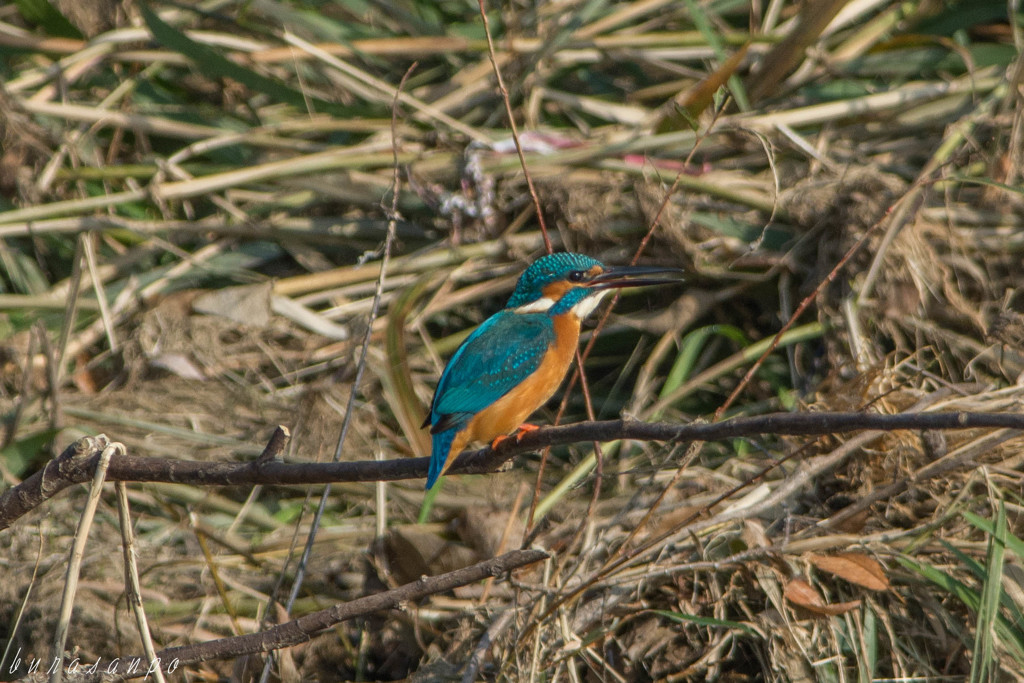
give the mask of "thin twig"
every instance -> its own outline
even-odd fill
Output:
[[[143,606],[136,559],[134,535],[126,484],[122,482],[116,482],[115,487],[117,497],[119,522],[121,531],[126,583],[126,599],[134,615],[148,666],[158,683],[166,681],[159,666],[153,666],[157,660],[156,651],[149,628],[146,614]]]
[[[108,339],[110,350],[116,353],[118,346],[114,325],[102,280],[98,271],[94,243],[95,233],[91,231],[80,235],[80,242],[82,246],[91,282],[96,295],[99,307],[101,320]],[[67,347],[62,345],[62,349]]]
[[[567,548],[574,548],[583,536],[589,524],[593,521],[595,512],[600,498],[601,488],[603,480],[604,453],[601,443],[595,440],[591,443],[594,450],[596,464],[593,489],[587,510],[571,541],[567,544]],[[582,370],[584,359],[578,347],[575,351],[576,366],[580,369],[580,386],[583,394],[586,413],[589,420],[593,421],[595,417],[589,386],[585,374]],[[561,554],[563,566],[573,555],[569,552]]]
[[[105,445],[94,468],[91,488],[77,528],[72,548],[69,557],[57,626],[54,637],[52,655],[54,659],[53,670],[50,677],[50,683],[60,683],[63,679],[62,665],[64,657],[64,649],[68,634],[73,606],[86,545],[94,516],[98,504],[109,463],[115,452],[123,455],[126,451],[122,444],[116,442]]]
[[[270,440],[264,449],[258,457],[256,462],[261,464],[270,462],[279,461],[281,456],[291,437],[290,429],[282,425],[278,425],[272,435]]]
[[[22,367],[22,377],[13,412],[8,420],[3,436],[0,440],[0,449],[5,449],[14,440],[23,415],[34,394],[34,366],[33,362],[36,352],[36,345],[40,335],[46,335],[47,333],[44,325],[37,325],[32,328],[28,337],[28,346],[25,357],[25,361]]]
[[[54,349],[51,343],[48,330],[42,320],[37,320],[33,326],[37,338],[40,344],[40,351],[45,361],[46,380],[50,401],[50,409],[48,417],[49,428],[53,431],[57,430],[61,423],[61,370],[62,364],[59,352]],[[32,364],[30,363],[25,370],[31,372]]]
[[[194,509],[188,509],[188,516],[189,524],[193,531],[217,595],[229,620],[231,628],[235,634],[240,634],[243,630],[238,619],[238,614],[228,596],[228,589],[221,575],[220,568],[207,541],[207,536],[200,527],[200,521]]]
[[[36,582],[44,550],[44,539],[49,537],[47,526],[45,522],[40,525],[37,536],[39,541],[32,573],[17,611],[7,630],[7,638],[2,657],[0,657],[0,671],[5,670],[12,647],[18,642],[17,635]],[[15,670],[7,669],[8,673],[13,674]]]
[[[484,0],[478,0],[480,12],[488,47],[489,56],[506,111],[516,150],[522,167],[529,191],[537,213],[539,226],[543,236],[546,250],[549,254],[553,252],[553,246],[548,231],[541,204],[525,159],[510,101],[509,94],[504,82],[497,60]]]
[[[468,661],[462,677],[462,683],[472,683],[478,680],[478,674],[485,657],[497,638],[501,636],[513,622],[514,608],[507,608],[497,616],[486,630],[474,649]],[[492,579],[488,579],[488,586]]]
[[[56,372],[58,380],[61,378],[69,344],[74,326],[80,295],[80,290],[82,274],[82,264],[84,249],[84,242],[88,237],[88,233],[82,233],[77,240],[66,302],[66,307],[57,344],[57,356],[53,359],[57,368]],[[41,330],[45,335],[45,326]],[[48,344],[45,338],[42,343]]]

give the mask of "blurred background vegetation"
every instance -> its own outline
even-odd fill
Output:
[[[555,246],[626,264],[644,243],[641,262],[687,268],[687,287],[624,295],[586,357],[585,372],[594,415],[680,422],[714,414],[805,298],[812,302],[725,414],[737,416],[789,410],[1020,410],[1024,349],[1024,198],[1024,17],[1018,2],[979,0],[684,0],[517,2],[338,0],[164,2],[15,0],[0,7],[0,462],[6,487],[15,484],[80,435],[104,432],[136,455],[224,460],[254,458],[277,423],[293,430],[287,460],[330,459],[354,391],[344,460],[426,455],[420,423],[444,360],[473,326],[501,307],[522,268],[545,249],[495,73],[499,68],[547,229]],[[490,476],[448,477],[437,497],[425,499],[421,482],[335,485],[294,615],[486,558],[528,540],[555,553],[546,566],[337,629],[280,655],[281,680],[870,680],[894,678],[1020,680],[1024,665],[1021,440],[998,431],[742,440],[699,447],[627,443],[562,447]],[[169,484],[130,485],[147,613],[160,648],[253,631],[266,621],[269,596],[287,592],[319,487],[204,490]],[[48,657],[67,552],[86,491],[73,489],[1,532],[10,579],[0,587],[0,639],[26,656]],[[85,661],[141,652],[125,605],[115,504],[105,497],[87,553],[70,642]],[[258,663],[238,661],[193,666],[186,678],[249,680]],[[390,218],[396,231],[377,317],[370,318]],[[587,418],[579,385],[563,398],[562,423]],[[353,387],[366,325],[373,324],[362,381]],[[816,288],[858,243],[850,261],[821,292]],[[555,399],[536,421],[551,423],[560,412]]]

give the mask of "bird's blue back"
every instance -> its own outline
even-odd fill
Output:
[[[438,384],[431,410],[432,433],[454,426],[464,426],[474,415],[495,402],[537,370],[544,355],[555,339],[554,322],[546,313],[517,313],[506,309],[489,318],[474,331],[459,348],[448,364]]]
[[[554,320],[545,313],[517,313],[510,309],[505,309],[486,320],[462,344],[448,363],[436,389],[429,419],[433,436],[431,464],[426,487],[431,487],[443,467],[456,432],[466,427],[473,417],[505,395],[538,369],[545,354],[555,339]]]

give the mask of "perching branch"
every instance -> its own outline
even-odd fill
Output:
[[[514,569],[543,560],[549,555],[544,551],[532,549],[514,551],[464,568],[433,577],[425,577],[391,590],[360,598],[309,614],[262,631],[189,645],[167,648],[155,653],[161,665],[179,667],[216,659],[225,659],[266,652],[291,646],[310,640],[315,635],[344,621],[388,609],[491,577],[502,575]],[[103,673],[79,676],[69,676],[68,680],[78,683],[91,683],[102,680],[113,681],[145,676],[148,661],[143,658],[124,657],[121,672],[128,670],[127,662],[140,658],[145,664],[134,675],[126,673],[103,678]]]
[[[621,440],[680,442],[711,441],[762,435],[818,435],[866,430],[953,430],[979,428],[1004,428],[1024,430],[1024,414],[1006,413],[943,412],[887,415],[864,413],[783,413],[732,419],[716,423],[666,424],[617,420],[579,423],[545,428],[524,434],[520,440],[508,439],[495,448],[463,453],[449,470],[449,474],[477,474],[493,472],[514,456],[547,446],[580,442]],[[201,486],[251,485],[259,484],[296,485],[425,478],[430,458],[408,458],[379,461],[324,463],[287,463],[279,461],[217,462],[166,459],[115,454],[111,459],[107,475],[108,481],[169,482]],[[72,484],[87,481],[106,442],[106,437],[81,439],[36,474],[0,495],[0,530],[5,529],[24,514]]]

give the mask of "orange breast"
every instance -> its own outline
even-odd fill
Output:
[[[512,390],[496,402],[479,413],[471,420],[466,430],[468,439],[488,443],[496,438],[513,432],[536,410],[546,402],[558,388],[565,376],[572,361],[579,340],[580,320],[571,312],[553,317],[555,329],[555,342],[546,352],[538,369]]]

